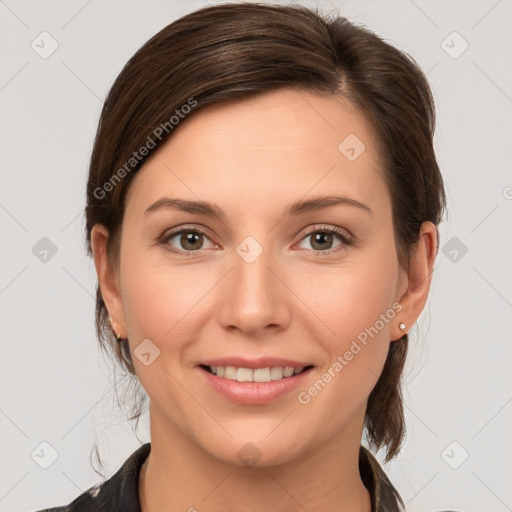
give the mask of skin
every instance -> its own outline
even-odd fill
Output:
[[[120,336],[128,338],[132,352],[147,337],[161,352],[148,367],[133,356],[136,372],[150,399],[151,454],[148,458],[144,485],[140,486],[142,510],[201,511],[371,511],[369,495],[360,478],[357,461],[367,400],[382,370],[390,342],[401,338],[400,321],[410,328],[423,310],[429,291],[437,244],[434,224],[425,221],[407,272],[399,266],[395,247],[390,196],[382,177],[377,146],[368,122],[354,109],[338,99],[285,89],[227,105],[213,105],[188,117],[164,146],[147,161],[135,177],[128,192],[118,269],[109,266],[105,250],[108,231],[101,225],[94,226],[91,236],[96,268],[103,298]],[[210,388],[196,367],[200,361],[234,354],[251,358],[267,355],[309,362],[314,365],[305,385],[268,405],[236,405]],[[298,403],[297,392],[307,390],[348,348],[357,335],[373,324],[396,302],[404,308],[307,404]],[[170,209],[143,215],[146,208],[162,196],[213,202],[226,212],[226,221]],[[343,195],[364,203],[372,212],[344,204],[287,218],[283,217],[284,208],[294,201],[325,195]],[[156,240],[172,227],[205,227],[209,236],[199,235],[189,248],[178,233],[159,245]],[[334,225],[350,232],[357,243],[347,247],[337,236],[315,245],[314,234]],[[349,134],[355,134],[367,147],[355,161],[349,161],[337,147]],[[249,265],[235,249],[248,236],[252,236],[264,251]],[[262,456],[255,467],[246,467],[236,454],[248,441],[254,444]]]

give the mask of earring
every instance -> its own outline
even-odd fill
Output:
[[[120,335],[117,334],[116,329],[116,323],[115,321],[113,325],[112,323],[112,319],[109,315],[109,319],[111,327],[113,333],[116,337],[119,342],[120,338],[121,340]]]
[[[405,332],[406,327],[405,323],[401,322],[399,325],[400,330],[403,332]]]

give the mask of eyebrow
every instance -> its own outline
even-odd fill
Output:
[[[202,201],[196,201],[184,200],[175,198],[163,197],[152,204],[145,210],[144,215],[163,209],[173,209],[183,211],[194,214],[201,214],[221,220],[226,220],[226,213],[218,206],[214,204]],[[306,200],[299,200],[289,205],[284,212],[283,217],[296,216],[311,211],[315,211],[338,205],[342,205],[356,207],[369,213],[372,214],[372,210],[366,205],[358,201],[351,198],[339,196],[321,196]]]

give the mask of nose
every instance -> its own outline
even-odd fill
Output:
[[[286,301],[290,294],[287,288],[279,276],[278,266],[270,251],[264,251],[253,261],[242,252],[234,254],[232,268],[224,278],[224,282],[220,290],[218,316],[218,320],[222,327],[228,330],[239,330],[245,334],[254,337],[265,336],[272,332],[286,328],[290,317],[289,307]]]

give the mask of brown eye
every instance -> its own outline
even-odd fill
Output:
[[[324,252],[328,254],[336,251],[338,247],[348,246],[351,245],[351,238],[343,231],[339,228],[329,227],[324,227],[326,228],[316,229],[308,233],[301,241],[310,240],[309,244],[313,251],[321,253]],[[341,241],[338,245],[334,245],[336,238]]]
[[[311,243],[312,247],[318,250],[324,250],[329,249],[332,247],[334,236],[332,233],[322,232],[317,232],[311,235]]]
[[[200,233],[186,231],[188,232],[182,232],[182,233],[179,239],[179,243],[181,247],[187,250],[197,250],[201,249],[203,238],[202,240],[203,235]]]
[[[181,229],[164,235],[161,239],[161,243],[168,247],[170,251],[180,253],[191,253],[205,249],[205,240],[209,240],[207,234],[198,228]],[[217,246],[210,241],[212,247]]]

